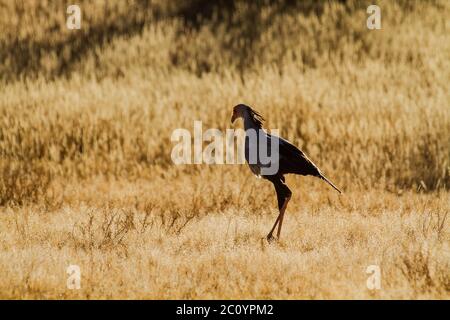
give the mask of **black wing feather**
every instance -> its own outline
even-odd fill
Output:
[[[304,153],[295,146],[290,143],[286,140],[278,137],[279,141],[280,169],[279,169],[281,174],[286,174],[291,173],[295,174],[306,175],[321,176],[320,170],[318,168]]]

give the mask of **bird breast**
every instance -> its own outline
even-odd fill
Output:
[[[260,178],[261,174],[261,166],[262,166],[259,160],[259,156],[258,141],[255,141],[255,139],[248,139],[246,136],[245,143],[245,157],[249,167],[253,174]]]

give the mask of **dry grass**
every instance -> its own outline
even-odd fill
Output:
[[[448,213],[450,209],[450,51],[448,1],[381,1],[383,31],[366,30],[366,1],[316,2],[263,1],[258,5],[237,1],[227,5],[218,15],[205,13],[201,20],[194,19],[195,9],[205,1],[193,0],[166,5],[164,1],[136,1],[129,5],[112,1],[80,1],[83,11],[82,31],[65,30],[65,4],[42,1],[13,2],[0,0],[0,79],[2,87],[0,94],[0,297],[8,298],[450,298]],[[172,165],[170,135],[175,128],[192,128],[194,120],[201,120],[206,128],[228,129],[231,107],[240,101],[250,104],[266,116],[268,128],[280,128],[282,135],[302,148],[345,193],[341,198],[322,182],[302,177],[287,177],[294,195],[288,209],[281,242],[271,245],[261,241],[276,217],[275,195],[269,183],[254,179],[246,166]],[[378,263],[382,271],[382,290],[369,291],[366,287],[366,266]],[[82,290],[66,289],[66,267],[71,264],[81,265]]]
[[[167,184],[163,180],[129,182],[93,180],[85,183],[66,186],[64,206],[50,211],[36,207],[1,209],[1,224],[4,228],[0,258],[3,277],[0,286],[3,298],[235,298],[346,298],[395,298],[408,299],[429,298],[448,299],[450,290],[449,265],[450,259],[448,222],[444,219],[450,208],[447,193],[423,194],[406,193],[400,196],[383,192],[356,192],[340,197],[328,190],[309,192],[306,186],[299,186],[296,179],[289,179],[296,193],[288,210],[281,241],[270,246],[263,238],[276,217],[275,201],[270,184],[258,181],[250,185],[259,189],[257,194],[230,178],[221,180],[222,198],[214,196],[218,190],[207,189],[200,193],[195,184],[202,177],[195,175],[183,183]],[[81,267],[81,290],[68,290],[66,269],[71,263]],[[382,290],[368,290],[366,268],[370,265],[380,265]],[[209,176],[219,180],[233,169],[214,173]],[[265,198],[269,206],[261,206],[260,200]]]

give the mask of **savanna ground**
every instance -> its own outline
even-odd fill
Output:
[[[0,1],[0,178],[0,298],[288,298],[450,299],[450,235],[447,216],[450,209],[450,1],[376,1],[382,11],[382,31],[366,29],[368,1],[216,1],[192,0],[167,4],[163,1],[78,1],[82,11],[82,30],[67,30],[65,1]],[[269,182],[255,179],[245,165],[173,165],[171,134],[176,127],[192,129],[194,120],[202,120],[204,128],[227,129],[233,105],[242,102],[252,105],[267,118],[266,128],[280,128],[281,134],[303,149],[343,191],[341,196],[323,182],[309,177],[288,176],[288,183],[294,194],[288,207],[280,241],[269,245],[264,239],[277,215],[275,194]],[[68,265],[80,265],[81,289],[72,291],[66,287]],[[381,290],[368,290],[366,268],[377,264],[381,271]]]

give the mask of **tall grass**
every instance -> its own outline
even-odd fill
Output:
[[[205,126],[226,129],[231,108],[236,103],[245,102],[260,110],[268,120],[267,126],[281,129],[282,134],[304,149],[339,184],[349,188],[446,188],[449,184],[450,149],[449,66],[448,5],[447,1],[425,2],[380,2],[383,30],[370,31],[365,27],[366,2],[354,1],[293,4],[289,2],[264,2],[259,5],[238,1],[222,10],[213,7],[202,16],[193,17],[191,12],[199,2],[169,6],[138,1],[127,5],[121,2],[82,2],[82,30],[65,30],[65,3],[33,2],[3,2],[1,47],[3,88],[0,95],[0,151],[2,162],[38,163],[55,177],[86,177],[98,174],[133,178],[151,175],[155,167],[172,170],[170,134],[174,128],[191,128],[194,120],[202,120]],[[3,202],[13,196],[2,193]]]
[[[449,1],[377,1],[382,13],[382,30],[366,29],[368,1],[197,0],[179,1],[77,1],[82,10],[81,30],[67,30],[65,24],[67,1],[0,1],[0,231],[2,235],[0,257],[0,298],[449,298],[448,272],[450,157],[450,46]],[[228,129],[232,107],[239,102],[249,104],[266,116],[266,128],[279,128],[282,135],[301,148],[345,193],[340,197],[318,179],[300,177],[287,177],[293,196],[288,208],[281,241],[271,245],[261,240],[275,219],[277,201],[270,183],[254,179],[246,166],[174,165],[170,157],[173,145],[169,138],[175,128],[193,129],[193,121],[201,120],[206,128]],[[71,264],[81,265],[82,290],[71,291],[66,288],[66,267]],[[378,264],[382,271],[382,291],[367,290],[367,265]]]

